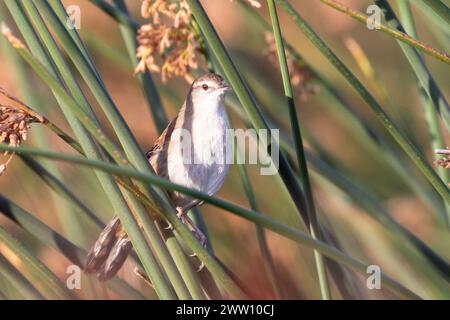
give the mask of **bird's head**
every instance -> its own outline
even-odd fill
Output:
[[[191,95],[193,100],[204,99],[212,100],[219,99],[219,100],[224,98],[226,92],[231,89],[222,76],[213,73],[209,73],[200,77],[193,82],[191,88]]]

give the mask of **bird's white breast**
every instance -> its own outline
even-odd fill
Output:
[[[182,153],[187,151],[185,147],[183,151],[183,144],[178,141],[169,154],[168,169],[169,180],[175,183],[181,184],[188,187],[202,191],[211,195],[215,194],[222,186],[228,171],[229,165],[225,159],[227,151],[232,153],[232,148],[226,148],[227,138],[229,126],[223,103],[223,97],[217,98],[213,96],[211,99],[202,99],[202,101],[194,101],[195,106],[193,117],[189,120],[185,120],[185,124],[191,122],[187,127],[189,130],[191,141],[191,149],[190,157],[183,159]]]

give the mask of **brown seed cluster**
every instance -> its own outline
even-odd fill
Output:
[[[35,118],[29,114],[24,110],[16,108],[11,106],[0,104],[0,143],[7,143],[11,146],[14,147],[18,146],[27,139],[29,129],[31,124]],[[0,164],[0,175],[5,171],[7,166],[11,160],[14,154],[10,154],[5,163]],[[7,151],[3,155],[8,156]]]
[[[141,13],[143,17],[151,19],[151,22],[142,26],[139,30],[137,39],[139,44],[137,51],[137,56],[140,61],[135,71],[137,73],[147,70],[160,73],[163,82],[173,77],[183,77],[189,82],[193,82],[192,70],[198,69],[198,54],[200,47],[197,34],[192,30],[192,15],[188,5],[185,0],[175,2],[167,0],[143,0],[141,8]]]
[[[316,94],[318,91],[318,87],[312,82],[315,78],[314,74],[310,68],[305,64],[301,61],[297,61],[288,50],[285,50],[286,58],[290,75],[291,83],[293,87],[297,92],[300,100],[305,101],[312,95]],[[279,63],[275,40],[273,34],[268,31],[265,36],[266,37],[267,49],[265,50],[265,54],[267,58],[275,67],[279,68]]]

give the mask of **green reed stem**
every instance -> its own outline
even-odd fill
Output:
[[[282,36],[275,4],[273,0],[268,0],[269,11],[272,23],[273,30],[282,78],[285,96],[286,96],[291,122],[292,132],[298,162],[300,170],[300,177],[302,182],[302,186],[305,196],[305,206],[309,219],[309,227],[311,235],[315,239],[320,239],[320,231],[315,208],[314,199],[310,182],[309,173],[307,164],[304,152],[301,131],[297,118],[297,113],[292,90],[292,86],[289,73]],[[331,297],[326,271],[325,263],[322,255],[315,250],[314,253],[321,291],[322,299],[329,300]]]
[[[331,159],[334,157],[328,153],[321,158],[306,150],[307,161],[311,164],[313,169],[325,179],[329,181],[349,196],[353,203],[367,211],[367,213],[378,221],[389,232],[401,234],[405,240],[410,241],[428,260],[428,261],[448,279],[450,279],[450,266],[443,257],[438,254],[419,238],[404,227],[393,218],[381,204],[383,200],[376,196],[373,191],[363,189],[361,184],[353,181],[349,173],[343,172],[343,168],[337,167]],[[292,142],[284,132],[280,132],[280,146],[286,153],[289,157],[295,157],[296,153]],[[245,113],[234,99],[232,98],[228,100],[227,107],[232,108],[243,121],[247,125],[251,125]],[[271,118],[266,118],[270,127],[279,128],[279,124]],[[437,201],[441,200],[437,197]],[[277,101],[276,105],[280,104]]]

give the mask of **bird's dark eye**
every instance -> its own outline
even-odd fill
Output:
[[[207,91],[209,87],[207,86],[209,85],[203,84],[202,87],[203,90]]]

